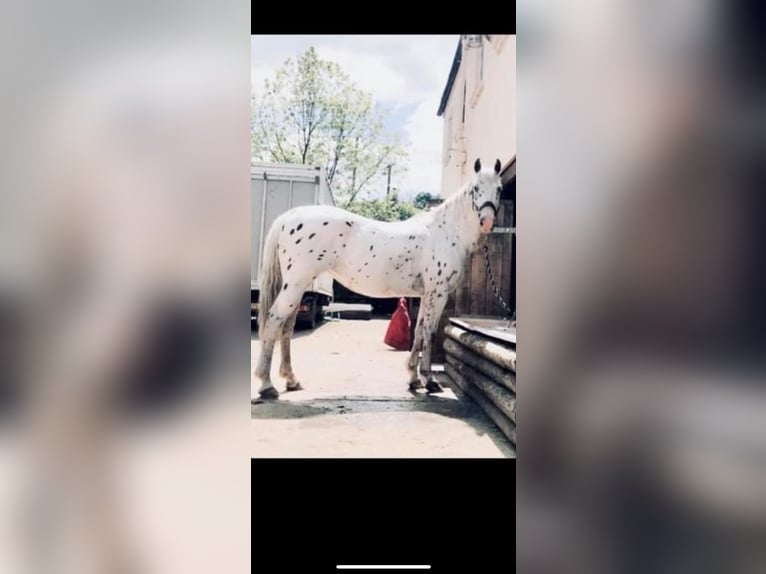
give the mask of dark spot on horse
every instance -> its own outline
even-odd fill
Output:
[[[314,250],[312,248],[310,251],[309,249],[309,254],[313,253]]]
[[[324,226],[328,225],[329,222],[325,221],[323,224]]]
[[[281,231],[284,231],[285,226],[283,224],[281,227]]]
[[[368,264],[368,262],[366,262],[365,261],[364,266],[367,266]]]
[[[441,261],[437,262],[437,266],[440,267],[441,267],[441,262],[439,262]]]
[[[456,244],[455,242],[452,242],[452,243],[453,248]]]
[[[350,227],[352,226],[352,222],[346,221],[346,225]]]
[[[361,272],[363,270],[360,268],[359,267],[358,272]]]
[[[326,249],[321,252],[325,253],[327,252],[327,251]]]
[[[313,233],[311,234],[310,234],[308,238],[309,240],[313,238],[313,237],[317,234]]]
[[[286,249],[283,249],[283,252],[281,253],[285,254],[286,253]]]
[[[287,270],[290,270],[292,266],[293,265],[289,264],[287,266]]]
[[[346,246],[346,244],[344,244],[341,246],[345,248]]]
[[[370,245],[370,251],[374,250],[373,249],[373,245]]]
[[[343,236],[342,232],[341,234],[339,234],[340,237],[344,237]]]
[[[438,269],[437,276],[440,276],[442,272],[443,271],[439,270]]]
[[[289,308],[291,308],[295,305],[291,304],[290,303]]]
[[[297,227],[296,229],[299,231],[302,229],[303,225],[301,222]]]
[[[300,239],[296,240],[295,244],[297,245],[298,244],[301,242],[302,238],[298,238]]]
[[[286,290],[288,286],[288,283],[284,283],[283,290]]]
[[[439,292],[437,295],[438,298],[441,298],[442,296],[441,292],[440,294]]]
[[[376,256],[376,254],[373,254],[373,258],[377,257]]]
[[[294,228],[290,230],[289,234],[292,235],[293,235],[295,230]]]

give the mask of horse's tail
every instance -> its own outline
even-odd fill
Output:
[[[259,309],[258,316],[259,338],[263,338],[266,320],[273,304],[279,292],[282,281],[281,271],[278,253],[278,245],[279,227],[276,222],[272,226],[266,238],[261,264],[260,277]]]

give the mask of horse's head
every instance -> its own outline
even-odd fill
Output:
[[[501,164],[498,158],[494,165],[494,170],[482,170],[480,159],[477,158],[474,165],[475,174],[471,185],[470,192],[472,199],[473,209],[477,211],[482,233],[487,234],[493,229],[499,207],[500,195],[502,187],[500,176]]]

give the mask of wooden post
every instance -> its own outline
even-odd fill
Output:
[[[516,425],[507,417],[488,399],[469,382],[448,362],[445,366],[445,371],[453,382],[464,392],[475,401],[478,405],[497,426],[506,437],[516,445]]]
[[[445,330],[446,335],[477,354],[502,367],[510,370],[516,373],[516,350],[490,341],[484,338],[453,325],[448,325]]]
[[[447,365],[450,365],[461,377],[478,390],[487,398],[508,418],[515,423],[516,409],[516,400],[515,395],[506,388],[497,384],[486,376],[467,365],[460,362],[456,357],[447,354]]]
[[[515,373],[509,370],[503,368],[475,353],[452,339],[448,338],[444,342],[444,348],[448,359],[451,354],[462,362],[477,370],[498,384],[502,385],[514,393],[516,389],[515,385],[516,381]]]

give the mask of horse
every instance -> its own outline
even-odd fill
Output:
[[[327,272],[349,289],[366,296],[379,298],[420,297],[421,303],[412,349],[406,362],[410,390],[425,389],[429,394],[443,391],[431,372],[431,353],[437,328],[449,294],[459,285],[467,259],[476,249],[482,236],[493,229],[499,206],[501,187],[499,158],[492,169],[483,169],[477,157],[471,180],[461,189],[436,208],[399,222],[382,222],[366,218],[336,207],[315,205],[296,207],[280,215],[272,224],[265,243],[261,271],[262,281],[258,325],[261,350],[253,375],[262,381],[259,393],[262,400],[278,399],[279,395],[270,378],[272,358],[277,337],[281,344],[280,376],[286,379],[286,392],[304,389],[291,368],[290,343],[302,295],[318,275]]]

